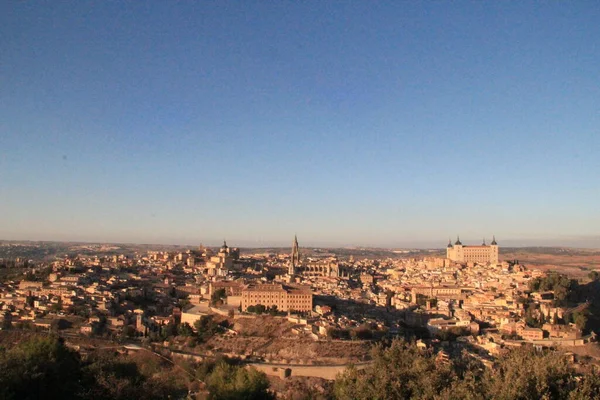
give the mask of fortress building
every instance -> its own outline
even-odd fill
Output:
[[[499,248],[494,235],[494,237],[490,245],[486,244],[484,238],[482,245],[469,246],[463,245],[458,237],[453,246],[450,240],[447,247],[447,257],[449,260],[461,263],[471,262],[485,264],[489,263],[492,264],[497,264],[499,260]]]

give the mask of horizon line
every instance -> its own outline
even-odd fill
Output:
[[[189,247],[194,248],[202,246],[205,247],[220,247],[220,244],[205,244],[201,242],[197,244],[181,243],[150,243],[127,241],[99,241],[77,240],[60,240],[38,239],[6,239],[0,238],[0,243],[6,242],[23,243],[27,242],[34,243],[67,243],[89,245],[117,245],[160,246]],[[505,242],[509,245],[499,245],[500,248],[560,248],[596,250],[600,250],[600,241],[594,245],[568,244],[543,244],[543,242],[552,242],[560,239],[510,239]],[[442,250],[446,248],[447,244],[443,242],[440,247],[420,245],[406,246],[394,246],[343,244],[330,245],[322,244],[316,244],[300,245],[300,248],[331,249],[368,249],[391,250]],[[243,249],[268,249],[266,248],[281,249],[291,247],[281,244],[252,245],[228,246]],[[586,239],[588,240],[598,240],[598,236],[590,236]],[[587,240],[580,236],[579,240]],[[216,243],[216,241],[210,241],[207,243]],[[528,244],[523,242],[533,242]],[[248,242],[244,240],[241,242]]]

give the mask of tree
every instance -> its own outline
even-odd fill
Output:
[[[205,315],[207,316],[202,316],[194,323],[194,327],[196,331],[198,340],[202,342],[207,340],[216,334],[221,331],[222,327],[214,321],[213,315]]]
[[[207,385],[210,393],[209,399],[229,400],[240,399],[252,400],[267,399],[274,399],[273,394],[268,391],[269,386],[269,382],[265,374],[256,370],[255,368],[245,368],[242,366],[234,366],[221,361],[215,367],[206,380]]]
[[[186,298],[183,299],[179,299],[178,302],[178,306],[181,310],[185,310],[191,307],[191,302]]]
[[[326,333],[327,333],[327,337],[331,339],[337,339],[341,340],[350,338],[350,331],[347,329],[340,329],[332,327],[328,327]]]
[[[373,338],[373,333],[369,325],[365,324],[364,324],[350,332],[350,335],[353,340],[369,340]]]
[[[51,306],[50,309],[55,312],[58,312],[62,310],[63,308],[63,306],[62,297],[58,297],[58,301]]]
[[[600,376],[597,374],[592,372],[588,372],[581,377],[576,388],[569,393],[569,400],[581,400],[596,399],[600,398]]]
[[[457,375],[450,364],[444,364],[436,363],[434,355],[429,352],[421,352],[413,344],[400,340],[395,340],[387,349],[381,345],[375,347],[373,355],[373,363],[361,372],[352,367],[337,378],[334,385],[334,394],[337,399],[426,399],[433,399],[446,388],[450,387]]]
[[[600,278],[600,273],[599,275],[598,271],[590,271],[588,274],[588,278],[592,281],[598,281]]]
[[[558,353],[536,351],[531,347],[525,347],[511,351],[499,359],[493,370],[487,370],[484,374],[483,385],[489,398],[496,399],[561,399],[568,398],[569,392],[575,388],[576,384],[575,376],[566,359]]]
[[[438,362],[434,353],[430,351],[419,351],[413,344],[397,339],[388,348],[378,344],[373,354],[373,364],[360,371],[353,367],[348,368],[343,374],[339,375],[334,384],[334,395],[336,399],[478,399],[523,400],[546,399],[565,399],[578,400],[596,398],[600,395],[600,378],[594,374],[585,374],[579,377],[562,354],[549,351],[537,351],[530,347],[515,349],[500,357],[492,368],[485,369],[481,364],[464,354],[453,358],[446,362]]]
[[[8,351],[0,355],[0,398],[7,399],[31,399],[50,398],[75,399],[80,389],[79,383],[80,375],[78,354],[65,347],[62,341],[53,337],[35,338],[20,344]]]
[[[172,321],[169,321],[167,324],[162,326],[161,329],[161,336],[165,339],[170,337],[177,336],[178,332],[178,328],[176,324]]]
[[[222,304],[223,300],[227,298],[227,296],[226,292],[224,288],[220,288],[212,293],[211,298],[211,304],[214,305]]]
[[[135,336],[136,332],[135,328],[134,327],[130,325],[125,325],[127,326],[124,326],[122,331],[121,332],[121,337],[124,338],[131,338]]]
[[[582,312],[575,312],[573,315],[573,320],[579,329],[584,330],[587,324],[588,318],[586,314]]]
[[[44,338],[33,338],[18,344],[7,351],[0,351],[0,398],[16,400],[43,399],[92,400],[120,400],[141,398],[148,399],[182,398],[187,391],[185,383],[181,381],[180,374],[168,376],[165,365],[160,365],[160,360],[153,355],[128,357],[105,351],[93,353],[83,362],[77,353],[67,348],[61,340],[54,337]]]
[[[193,331],[192,327],[187,323],[182,323],[184,324],[180,324],[177,329],[178,335],[185,336],[192,336],[194,332]]]

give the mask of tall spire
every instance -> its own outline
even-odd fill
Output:
[[[493,239],[491,243],[491,245],[497,245],[496,238],[495,240],[495,235],[493,235]]]
[[[299,247],[297,239],[297,235],[295,235],[292,247],[291,260],[291,262],[289,272],[290,275],[295,275],[295,269],[299,264],[300,260]]]
[[[457,235],[457,239],[455,243],[455,245],[462,245],[462,243],[460,241],[459,235]]]
[[[453,247],[451,241],[450,237],[449,239],[447,247],[450,248],[452,248]]]
[[[482,244],[484,246],[486,246],[486,241],[484,236]]]

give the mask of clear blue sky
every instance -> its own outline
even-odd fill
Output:
[[[459,232],[464,243],[496,235],[500,243],[568,243],[600,246],[600,4],[596,1],[552,2],[251,2],[174,2],[69,2],[3,1],[0,6],[0,238],[164,243],[215,244],[224,237],[232,245],[289,245],[296,232],[302,245],[442,246]]]

